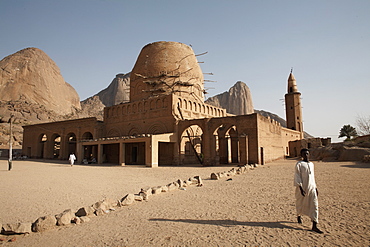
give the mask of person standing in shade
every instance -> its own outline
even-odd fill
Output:
[[[70,165],[73,166],[76,159],[76,155],[75,157],[74,153],[71,153],[69,157]]]
[[[316,185],[314,173],[314,164],[309,161],[309,149],[301,149],[301,155],[303,160],[298,162],[295,167],[294,184],[296,188],[295,194],[296,200],[297,219],[298,223],[302,224],[302,216],[305,215],[310,217],[313,223],[312,227],[312,231],[322,234],[323,232],[317,228],[318,220],[318,191]]]

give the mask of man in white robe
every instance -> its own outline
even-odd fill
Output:
[[[71,153],[69,157],[70,165],[73,166],[76,159],[76,155],[75,157],[74,153]]]
[[[315,181],[314,170],[314,164],[309,161],[309,149],[301,149],[301,155],[304,160],[297,162],[295,167],[294,184],[296,187],[295,195],[296,199],[296,203],[297,217],[298,223],[302,224],[302,220],[301,216],[305,215],[310,217],[313,223],[312,230],[318,233],[324,233],[317,228],[318,218],[318,192]]]

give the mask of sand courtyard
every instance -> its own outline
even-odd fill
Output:
[[[138,193],[142,187],[164,185],[179,179],[185,180],[194,176],[200,176],[205,184],[201,187],[192,186],[182,190],[177,190],[154,195],[147,201],[135,203],[102,216],[94,217],[86,223],[55,228],[44,232],[9,236],[0,235],[6,240],[0,242],[0,246],[369,246],[370,242],[369,220],[370,206],[370,165],[365,163],[343,162],[324,162],[314,161],[316,178],[319,191],[319,226],[325,233],[321,235],[310,231],[311,223],[309,217],[304,217],[302,226],[296,223],[293,178],[295,160],[282,160],[267,164],[243,174],[233,176],[231,181],[224,177],[219,180],[210,180],[210,173],[230,170],[231,166],[203,167],[194,166],[149,168],[141,166],[115,166],[77,165],[71,168],[66,162],[60,161],[53,162],[40,160],[13,161],[13,169],[7,172],[7,160],[0,160],[0,220],[1,224],[17,222],[33,222],[39,217],[51,214],[58,214],[69,208],[75,211],[81,207],[89,205],[105,198],[120,199],[128,193]],[[16,236],[16,242],[6,242]]]

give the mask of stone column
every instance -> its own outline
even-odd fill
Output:
[[[102,164],[103,162],[103,144],[98,144],[98,148],[97,161],[98,164]]]
[[[212,137],[209,132],[205,130],[202,136],[202,147],[203,161],[202,165],[205,166],[209,166],[215,164],[213,163],[212,150],[213,147],[212,142]]]
[[[125,152],[126,144],[121,142],[120,144],[119,142],[119,163],[121,166],[125,166]]]
[[[146,139],[145,144],[145,162],[147,167],[158,167],[158,141],[154,139],[152,135],[151,137]]]
[[[248,136],[246,135],[247,136],[242,136],[239,138],[240,142],[239,141],[240,153],[240,163],[243,164],[248,164]]]

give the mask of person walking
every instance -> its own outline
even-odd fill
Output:
[[[317,227],[318,221],[318,191],[316,185],[314,173],[314,164],[309,161],[309,149],[302,149],[301,151],[302,161],[298,161],[295,166],[294,185],[296,188],[295,195],[296,199],[296,203],[297,219],[298,223],[302,224],[302,216],[305,215],[310,217],[313,223],[312,227],[312,231],[322,234],[323,232]]]
[[[76,155],[75,157],[74,153],[71,153],[69,157],[69,161],[71,166],[73,166],[76,159]]]

